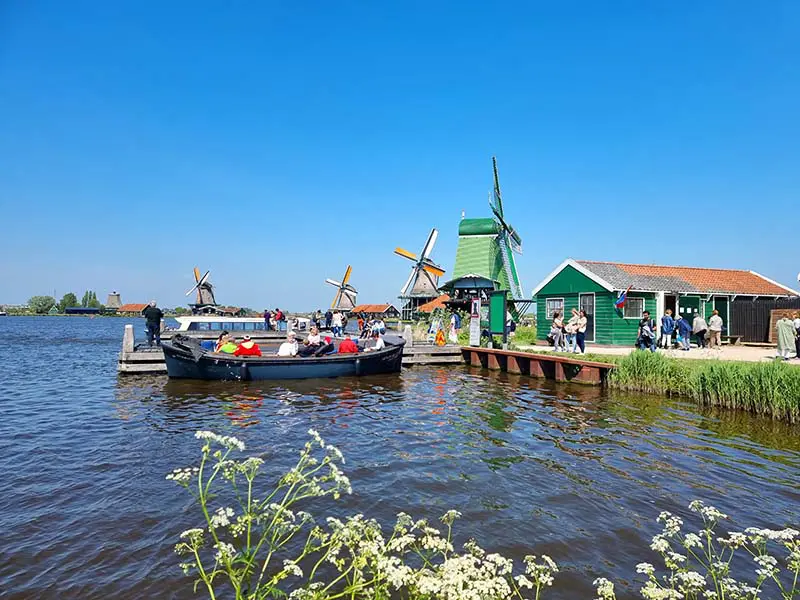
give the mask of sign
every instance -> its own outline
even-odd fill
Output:
[[[476,347],[480,345],[480,324],[481,302],[480,298],[473,298],[472,302],[470,314],[469,345]]]
[[[506,290],[491,292],[489,308],[489,331],[493,334],[505,334],[507,306]]]

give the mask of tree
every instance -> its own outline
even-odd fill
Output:
[[[102,306],[96,296],[96,292],[87,290],[84,294],[81,301],[81,306],[91,308],[101,308]]]
[[[74,293],[70,292],[65,294],[59,302],[58,305],[59,312],[63,313],[68,308],[75,307],[79,305],[77,297]]]
[[[50,296],[34,296],[29,299],[28,304],[29,308],[37,314],[46,314],[52,307],[56,305],[56,300]]]

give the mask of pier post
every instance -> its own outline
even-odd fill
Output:
[[[402,336],[405,340],[408,347],[413,347],[413,336],[412,329],[410,325],[405,325]]]
[[[122,346],[122,351],[125,353],[131,353],[134,351],[135,339],[134,332],[132,323],[125,325]]]

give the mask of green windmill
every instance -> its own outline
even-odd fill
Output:
[[[494,182],[493,188],[489,195],[489,205],[494,217],[462,219],[459,225],[459,237],[452,279],[440,288],[451,296],[452,304],[466,307],[472,297],[481,297],[487,300],[489,292],[496,290],[508,290],[510,299],[525,301],[515,262],[515,254],[522,254],[522,238],[505,217],[497,167],[496,158],[492,157]],[[520,311],[513,307],[512,314],[518,318]]]

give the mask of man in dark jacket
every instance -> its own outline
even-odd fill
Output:
[[[152,300],[148,306],[142,311],[142,315],[146,318],[146,324],[148,340],[148,345],[152,347],[154,338],[158,347],[161,345],[160,333],[161,329],[161,322],[164,316],[162,311],[157,306],[155,300]]]

